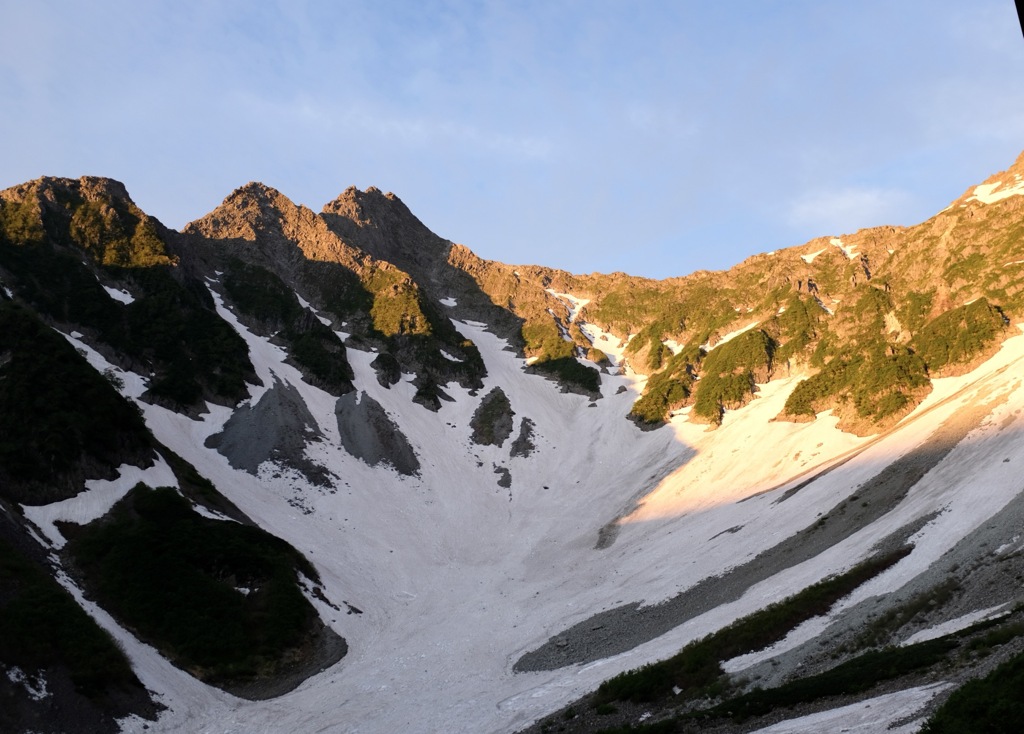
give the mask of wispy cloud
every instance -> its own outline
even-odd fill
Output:
[[[846,187],[832,190],[823,189],[807,191],[791,202],[788,212],[788,222],[796,228],[813,231],[821,235],[848,233],[864,227],[892,224],[912,224],[902,220],[904,213],[914,202],[914,197],[902,190],[865,187]]]

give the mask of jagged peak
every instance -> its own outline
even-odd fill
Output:
[[[258,181],[250,181],[231,192],[217,208],[202,217],[187,224],[182,231],[187,233],[211,236],[240,236],[246,239],[255,239],[257,231],[281,229],[285,222],[303,220],[313,221],[317,217],[311,210],[296,203],[275,188]]]
[[[369,224],[378,224],[381,219],[392,217],[411,218],[418,226],[425,227],[397,195],[391,192],[384,192],[372,184],[363,191],[354,186],[349,186],[334,199],[323,206],[322,212],[345,217],[351,219],[361,226]]]

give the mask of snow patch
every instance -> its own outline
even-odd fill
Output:
[[[683,349],[685,345],[678,342],[670,339],[665,339],[662,343],[671,351],[673,355],[679,354]]]
[[[918,719],[890,729],[890,722],[906,720],[921,711],[934,696],[948,688],[951,684],[937,683],[896,692],[861,701],[845,706],[789,720],[758,730],[752,734],[819,734],[823,732],[847,732],[855,734],[876,734],[880,732],[892,732],[896,734],[910,734],[919,730],[922,722]]]
[[[118,469],[118,477],[112,480],[90,480],[85,483],[86,490],[69,499],[41,506],[22,505],[24,515],[37,526],[53,548],[61,549],[67,541],[55,526],[57,522],[70,522],[85,525],[103,516],[138,483],[142,482],[151,487],[178,487],[177,479],[162,457],[158,455],[154,465],[147,469],[125,464]]]
[[[575,321],[580,310],[590,302],[590,299],[580,299],[570,294],[557,292],[551,289],[546,289],[547,292],[562,301],[567,307],[569,314],[569,322],[571,323]]]
[[[296,297],[300,304],[303,308],[312,312],[323,325],[327,326],[331,326],[332,324],[331,320],[325,317],[321,316],[313,306],[300,295],[296,291],[295,293]]]
[[[856,251],[856,245],[848,245],[844,244],[841,238],[835,237],[830,239],[830,244],[840,249],[850,260],[855,259],[858,255]]]
[[[821,254],[826,251],[827,248],[823,248],[815,252],[809,254],[801,255],[800,259],[809,264],[812,263],[815,258]]]
[[[21,685],[25,690],[33,701],[40,701],[50,696],[47,686],[47,681],[41,671],[32,676],[27,675],[19,666],[14,666],[6,670],[7,678],[16,685]]]
[[[457,299],[453,297],[442,298],[439,302],[443,305],[447,307],[453,307],[457,306]]]
[[[72,331],[69,335],[58,331],[80,354],[84,355],[88,363],[99,372],[110,378],[112,383],[121,395],[136,401],[148,389],[148,379],[136,373],[121,369],[111,363],[83,340],[83,336],[80,332]]]
[[[1015,177],[1015,182],[1007,188],[999,189],[1003,186],[1003,182],[999,181],[991,184],[983,184],[976,187],[972,195],[966,199],[967,202],[976,200],[983,204],[991,204],[1011,197],[1017,195],[1024,195],[1024,182]]]
[[[110,297],[119,302],[126,305],[134,302],[134,297],[124,289],[117,289],[103,285],[103,289],[107,292]]]
[[[726,343],[757,326],[761,322],[755,321],[733,332],[728,333],[712,345],[710,340],[701,346],[701,349],[707,352],[714,348]]]
[[[1010,610],[1005,610],[1006,604],[1002,604],[997,606],[972,612],[955,619],[944,622],[927,629],[919,631],[900,643],[901,647],[939,638],[967,628],[979,622],[997,618],[1008,614]]]

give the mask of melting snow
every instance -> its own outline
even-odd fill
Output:
[[[551,289],[546,289],[547,292],[564,302],[569,312],[569,321],[574,323],[580,310],[591,301],[589,299],[580,299],[570,294],[564,293],[559,293]]]
[[[328,326],[332,326],[331,320],[325,317],[321,316],[313,306],[300,295],[296,291],[295,293],[296,297],[300,304],[303,308],[312,312],[323,325]]]
[[[1016,195],[1024,195],[1024,183],[1018,175],[1013,184],[1006,188],[999,190],[1003,185],[1001,181],[990,184],[984,184],[977,186],[974,190],[973,195],[967,198],[966,201],[976,200],[983,204],[991,204]]]
[[[761,322],[755,321],[746,326],[725,335],[712,346],[710,340],[700,347],[706,352],[713,348],[721,345],[735,338],[757,326]]]
[[[823,248],[815,252],[809,254],[801,255],[800,257],[804,262],[809,264],[813,262],[816,257],[824,252],[828,248]],[[836,242],[833,240],[833,244]]]
[[[20,667],[14,666],[6,670],[6,675],[11,682],[17,685],[21,685],[26,691],[31,699],[35,701],[40,701],[50,696],[47,686],[47,682],[42,672],[40,672],[31,677],[24,672]]]
[[[453,297],[447,297],[439,300],[441,304],[447,307],[453,307],[457,306],[457,299]]]
[[[685,345],[681,344],[674,340],[668,339],[662,342],[674,355],[679,354],[683,349]]]
[[[124,289],[117,289],[103,285],[103,289],[115,300],[123,304],[129,304],[135,301],[133,296]]]
[[[855,259],[857,256],[856,249],[857,245],[845,245],[840,238],[835,237],[830,239],[830,244],[842,250],[849,260]]]

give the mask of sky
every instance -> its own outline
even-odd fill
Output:
[[[970,187],[1012,164],[1024,148],[1024,40],[1012,0],[721,0],[374,0],[178,0],[174,3],[151,0],[0,0],[0,189],[42,176],[101,175],[121,180],[140,207],[175,229],[203,215],[245,182],[259,180],[316,211],[350,185],[395,192],[430,229],[488,259],[551,266],[579,273],[620,271],[659,278],[729,267],[750,255],[883,224],[911,225],[929,218]]]

